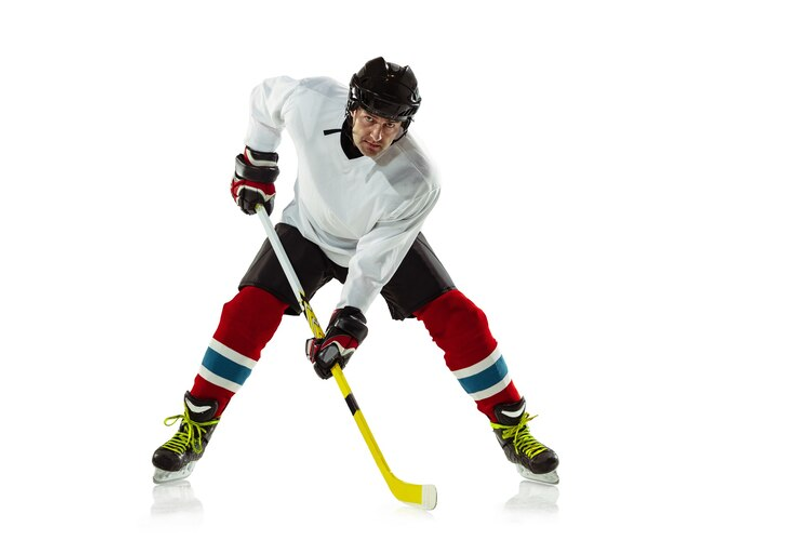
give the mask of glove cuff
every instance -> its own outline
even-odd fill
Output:
[[[278,154],[274,152],[262,152],[254,150],[249,147],[245,147],[244,154],[246,162],[247,162],[253,166],[275,166],[278,162]]]
[[[346,306],[335,313],[331,320],[328,330],[329,335],[334,327],[335,328],[357,340],[360,345],[368,335],[368,329],[366,323],[366,319],[363,313],[357,308],[350,306]]]
[[[259,183],[274,183],[279,175],[279,169],[277,165],[269,166],[255,166],[249,163],[243,154],[236,155],[235,166],[235,173],[238,178]],[[276,158],[277,161],[277,153]]]

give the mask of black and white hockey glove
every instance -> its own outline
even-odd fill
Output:
[[[271,152],[260,152],[246,148],[243,154],[237,155],[235,163],[235,174],[231,182],[231,193],[233,198],[242,211],[249,215],[255,214],[256,205],[263,204],[268,214],[272,213],[274,206],[275,187],[274,183],[279,174],[278,161],[278,154]]]
[[[326,332],[326,336],[322,339],[309,339],[306,344],[306,352],[309,359],[313,364],[315,371],[320,378],[327,379],[332,376],[331,369],[337,363],[343,369],[358,346],[366,338],[368,331],[365,317],[358,308],[347,306],[342,309],[338,309],[333,313]]]

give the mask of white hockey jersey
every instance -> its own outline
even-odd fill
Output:
[[[340,132],[325,135],[325,131],[340,129],[344,121],[348,88],[330,78],[309,78],[298,80],[287,77],[266,79],[252,91],[249,126],[244,144],[257,151],[278,152],[282,131],[287,130],[297,150],[298,170],[293,199],[283,212],[282,221],[296,227],[305,238],[318,245],[332,261],[349,269],[337,307],[353,306],[365,313],[385,284],[390,280],[417,236],[424,221],[439,197],[440,184],[430,161],[409,133],[374,159],[364,156],[349,160],[341,147]]]

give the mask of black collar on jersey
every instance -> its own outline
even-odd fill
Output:
[[[345,119],[341,129],[332,129],[324,130],[323,134],[327,136],[333,133],[341,132],[340,139],[341,148],[347,157],[352,160],[362,156],[364,156],[353,143],[352,132],[352,127],[349,120]]]

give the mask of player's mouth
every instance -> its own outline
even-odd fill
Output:
[[[363,143],[367,148],[370,152],[377,152],[381,150],[383,145],[379,144],[370,142],[371,141],[364,140]]]

